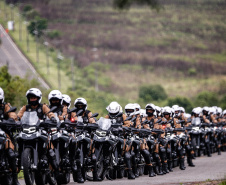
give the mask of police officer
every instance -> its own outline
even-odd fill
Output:
[[[8,157],[11,159],[9,161],[12,171],[13,185],[20,185],[20,183],[18,181],[17,172],[16,159],[16,155],[14,149],[14,145],[11,139],[7,132],[6,134],[7,138],[7,142],[5,143],[5,147],[8,153]],[[3,89],[0,86],[0,119],[7,119],[11,118],[15,120],[17,120],[17,116],[14,112],[6,113],[10,110],[11,106],[9,103],[5,103],[4,100],[5,98]]]
[[[80,115],[77,116],[81,116],[83,120],[83,124],[84,123],[86,124],[91,123],[95,124],[96,122],[95,118],[92,117],[92,113],[91,111],[87,109],[88,105],[86,99],[85,99],[81,97],[75,100],[74,105],[77,108],[76,112],[72,112],[71,115],[71,117],[75,119],[75,121],[79,119],[76,116],[77,113],[81,111]],[[97,164],[96,157],[94,151],[95,153],[95,148],[92,148],[92,139],[91,142],[90,148],[92,151],[91,150],[92,160],[94,165],[93,172],[93,181],[100,181],[102,180],[99,176],[98,178],[97,169]]]
[[[106,119],[111,119],[113,124],[116,123],[122,123],[122,125],[125,121],[126,117],[125,113],[124,115],[122,112],[122,108],[117,102],[113,101],[115,102],[111,102],[106,108],[107,112],[108,110],[108,115],[105,116]],[[122,156],[124,156],[124,159],[128,176],[128,179],[135,179],[135,177],[132,170],[131,163],[131,156],[129,151],[129,147],[126,143],[126,139],[124,137],[124,144],[123,149]],[[121,112],[122,114],[118,114]],[[127,122],[129,122],[128,120]]]
[[[58,108],[54,111],[55,114],[56,112],[59,119],[60,120],[66,120],[68,117],[68,112],[71,102],[71,98],[67,95],[62,95],[62,93],[58,90],[53,90],[49,93],[48,97],[49,103],[49,107],[51,108],[55,106]],[[80,183],[84,183],[84,181],[81,170],[80,154],[80,150],[76,150],[76,145],[75,138],[73,138],[70,143],[69,146],[70,150],[69,155],[71,163],[71,167],[74,172],[76,172],[76,178],[77,176],[76,182]],[[76,161],[76,165],[75,163]]]
[[[42,96],[42,94],[40,90],[36,88],[31,88],[26,92],[26,96],[28,104],[23,106],[18,113],[18,117],[21,119],[22,118],[25,111],[32,112],[37,112],[37,115],[42,121],[45,117],[46,114],[51,120],[56,121],[56,119],[53,113],[51,111],[49,114],[50,109],[49,108],[46,104],[41,104]],[[51,148],[48,148],[48,158],[49,156],[50,163],[56,174],[57,175],[59,171],[58,165],[56,160],[56,156],[54,151],[53,149],[53,145],[51,145]]]

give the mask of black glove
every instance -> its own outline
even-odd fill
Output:
[[[57,121],[55,117],[51,117],[50,120],[55,123],[57,123]]]

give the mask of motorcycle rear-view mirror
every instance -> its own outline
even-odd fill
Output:
[[[148,122],[148,120],[146,120],[141,123],[143,124],[147,124]]]
[[[131,122],[134,122],[136,119],[136,117],[133,117],[131,120]]]
[[[49,114],[51,112],[55,112],[57,110],[57,106],[53,106],[47,114]]]
[[[76,114],[77,116],[81,116],[83,112],[83,110],[79,110]]]
[[[92,114],[91,118],[96,117],[100,114],[99,113],[96,113]]]
[[[130,116],[126,118],[125,121],[131,120],[133,118]]]
[[[189,117],[187,120],[188,123],[192,121],[191,117],[190,119]]]
[[[69,113],[74,112],[76,112],[77,108],[75,107],[71,109],[67,112]]]
[[[9,111],[7,111],[7,113],[14,112],[16,112],[17,108],[15,107],[11,107]]]
[[[120,112],[116,115],[116,117],[120,117],[124,114],[121,112]]]

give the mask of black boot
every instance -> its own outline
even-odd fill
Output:
[[[136,178],[131,169],[128,169],[127,171],[128,179],[135,179]]]
[[[16,185],[20,185],[19,181],[18,180],[17,172],[16,159],[16,155],[14,151],[10,148],[9,147],[8,154],[9,157],[10,161],[9,159],[10,166],[12,170],[12,173],[13,183],[11,184]]]
[[[76,160],[77,170],[77,175],[76,173],[77,177],[77,182],[80,183],[84,183],[84,180],[82,175],[81,164],[79,159]]]
[[[167,162],[164,162],[163,165],[163,173],[166,173],[164,174],[169,173],[168,166]]]
[[[137,169],[137,165],[135,164],[132,169],[133,169],[133,173],[137,179],[139,177],[139,173]]]
[[[218,149],[218,155],[221,155],[221,150],[219,146]]]
[[[172,166],[173,164],[172,165],[172,160],[168,160],[168,168],[169,172],[173,172]]]
[[[192,161],[192,157],[190,156],[187,157],[187,162],[190,167],[195,167],[195,166]]]
[[[93,181],[102,181],[102,179],[98,176],[97,171],[97,166],[95,161],[93,171]]]
[[[159,167],[159,174],[157,175],[164,175],[162,168],[162,163]]]
[[[148,167],[149,169],[149,177],[152,177],[156,176],[153,169],[153,166],[149,165]]]
[[[184,158],[180,158],[180,168],[181,170],[185,170],[186,168],[184,164]]]

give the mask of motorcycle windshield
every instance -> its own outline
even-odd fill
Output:
[[[198,127],[201,123],[201,121],[199,117],[195,117],[197,118],[193,118],[192,121],[192,125],[197,125]]]
[[[97,122],[98,125],[100,129],[105,130],[109,130],[109,129],[111,126],[111,121],[112,120],[108,119],[101,117]]]
[[[35,111],[33,112],[24,112],[23,117],[22,116],[21,121],[22,125],[27,125],[34,126],[38,123],[39,119],[37,115],[37,112]]]

